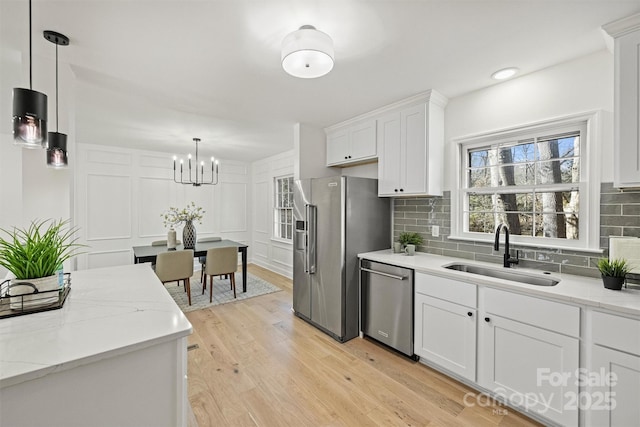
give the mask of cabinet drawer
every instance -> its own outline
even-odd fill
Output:
[[[592,336],[594,343],[638,355],[640,355],[640,320],[599,312],[594,311],[592,314]]]
[[[519,294],[488,288],[483,288],[485,313],[493,314],[570,336],[578,337],[580,333],[580,308],[564,304]]]
[[[443,277],[416,272],[415,275],[415,292],[449,301],[469,307],[477,308],[477,289],[476,285],[471,284]]]

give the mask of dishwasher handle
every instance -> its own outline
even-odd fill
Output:
[[[364,271],[371,273],[380,275],[398,280],[405,280],[407,276],[401,276],[387,273],[370,269],[362,267],[361,266],[361,270]]]

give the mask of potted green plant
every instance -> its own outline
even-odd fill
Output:
[[[423,239],[421,235],[416,232],[403,232],[401,233],[400,233],[398,241],[405,247],[409,244],[414,244],[412,245],[418,246],[422,244],[423,243]]]
[[[621,258],[610,260],[607,258],[603,258],[598,261],[597,267],[600,272],[603,282],[605,288],[615,290],[621,290],[627,274],[630,272],[631,268],[627,261]]]
[[[32,222],[27,228],[15,228],[11,230],[0,229],[3,236],[0,236],[0,265],[8,270],[15,276],[9,286],[9,296],[32,294],[59,289],[60,285],[58,273],[64,262],[77,254],[76,250],[83,245],[77,244],[77,240],[74,236],[76,229],[68,227],[69,220],[44,220]],[[49,304],[59,299],[56,294],[46,298],[21,297],[22,302],[31,302],[29,306],[44,304]]]

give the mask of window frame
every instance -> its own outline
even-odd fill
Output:
[[[277,241],[288,243],[293,243],[293,192],[294,180],[293,174],[286,174],[288,175],[275,176],[273,179],[273,215],[272,238]],[[280,194],[280,180],[290,180],[289,191],[285,194],[291,194],[291,206],[287,207],[283,207],[279,205]],[[280,215],[281,211],[287,211],[287,210],[291,212],[291,223],[287,224],[289,225],[290,238],[284,237],[280,234],[281,227],[283,224],[287,225],[286,220],[284,223],[280,221]]]
[[[451,192],[451,233],[448,239],[484,242],[493,242],[494,238],[493,233],[468,232],[468,220],[465,214],[465,199],[468,193],[475,192],[473,188],[468,187],[468,151],[510,141],[522,140],[533,136],[540,137],[548,135],[564,133],[568,130],[580,129],[580,182],[565,185],[576,188],[580,191],[579,226],[579,238],[574,240],[557,238],[511,235],[510,241],[521,246],[542,247],[579,250],[589,252],[601,253],[599,231],[600,172],[599,150],[601,112],[594,111],[538,122],[516,127],[458,138],[451,140],[457,147],[456,170],[456,185]],[[545,184],[503,187],[514,193],[519,188],[530,190],[531,188],[544,189]],[[551,188],[557,189],[557,185]]]

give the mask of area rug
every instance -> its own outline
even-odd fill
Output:
[[[184,313],[230,302],[239,301],[258,296],[275,292],[282,290],[271,283],[249,273],[247,273],[247,292],[242,292],[242,272],[236,272],[235,276],[237,298],[234,299],[229,279],[214,278],[213,301],[209,303],[209,281],[207,278],[207,288],[204,294],[202,294],[203,287],[200,278],[200,273],[198,270],[191,279],[191,299],[192,305],[189,307],[187,294],[184,289],[181,282],[180,287],[174,282],[165,283],[165,287],[174,300]]]

